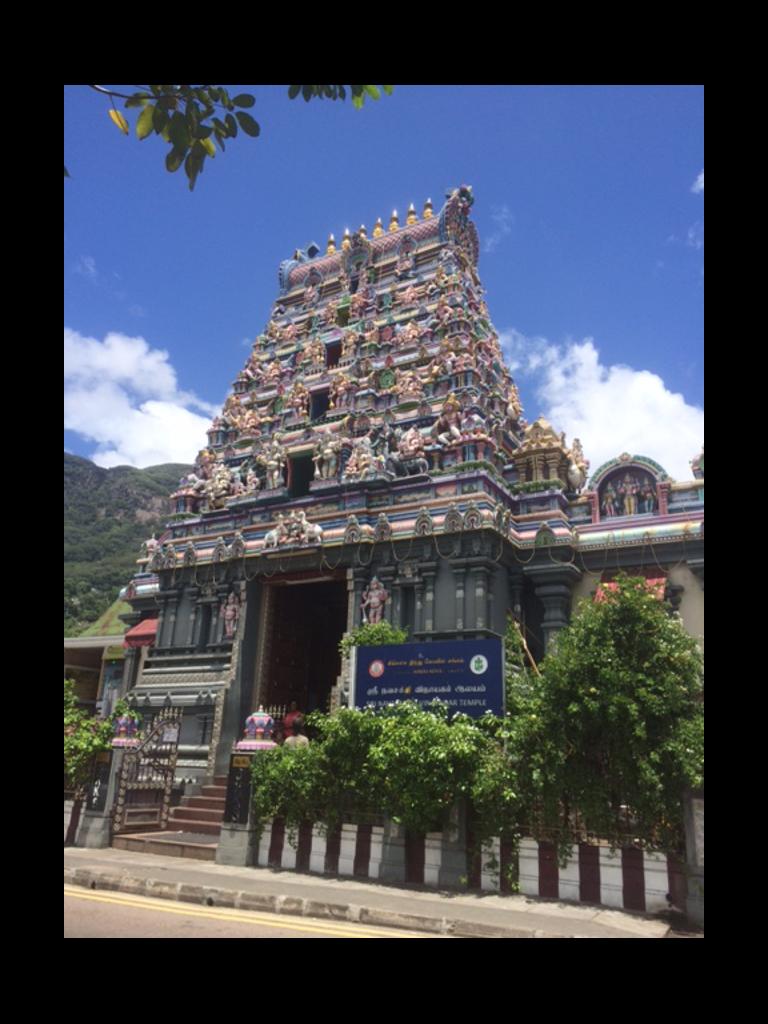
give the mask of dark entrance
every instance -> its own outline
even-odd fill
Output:
[[[265,705],[286,705],[295,700],[300,710],[306,713],[316,709],[327,711],[331,689],[336,683],[340,670],[339,642],[346,628],[347,614],[347,590],[345,580],[323,580],[315,581],[298,579],[272,583],[274,598],[272,617],[270,651],[266,666]]]
[[[293,498],[306,496],[309,492],[309,484],[313,478],[314,464],[310,455],[293,456],[289,461],[289,496]]]

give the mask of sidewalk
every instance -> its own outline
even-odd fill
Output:
[[[465,937],[534,938],[665,938],[670,931],[669,923],[659,918],[599,907],[493,894],[461,894],[389,886],[352,879],[329,878],[274,869],[231,867],[203,861],[181,861],[177,858],[108,849],[64,848],[64,883],[193,903],[327,919],[343,920]]]

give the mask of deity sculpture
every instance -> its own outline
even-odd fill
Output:
[[[366,590],[362,592],[361,609],[363,624],[377,624],[382,621],[385,605],[389,595],[381,582],[374,576]]]
[[[440,444],[445,445],[455,444],[461,440],[461,406],[457,399],[451,395],[445,402],[440,415],[431,429],[431,434]]]
[[[330,403],[329,408],[333,409],[346,404],[350,396],[356,390],[356,385],[346,374],[342,373],[334,378],[329,390],[329,395]]]
[[[313,457],[315,465],[314,479],[328,480],[336,476],[338,461],[339,441],[331,435],[324,435],[318,439]]]
[[[282,474],[285,463],[285,453],[280,439],[280,435],[276,434],[265,450],[262,457],[266,470],[266,489],[271,490],[281,487],[283,483]]]
[[[423,397],[424,391],[422,382],[416,372],[411,370],[402,370],[398,368],[395,372],[396,381],[394,390],[402,399],[418,399]]]
[[[142,550],[143,556],[150,560],[151,560],[153,556],[160,546],[160,542],[155,537],[154,531],[150,538],[142,542]]]
[[[220,612],[224,626],[224,632],[227,640],[233,639],[236,631],[240,613],[240,600],[233,591],[222,605]]]

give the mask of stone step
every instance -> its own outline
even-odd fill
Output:
[[[192,797],[184,797],[180,806],[192,808],[205,808],[213,810],[224,809],[226,802],[225,798],[201,796],[196,796]]]
[[[203,820],[198,818],[194,819],[170,817],[168,823],[168,828],[173,829],[218,836],[220,835],[222,824],[221,820],[213,821]]]
[[[226,799],[226,786],[211,785],[207,785],[202,787],[200,796],[202,796],[220,799]]]
[[[201,834],[196,828],[192,834],[182,832],[174,833],[156,833],[115,836],[112,843],[114,848],[135,852],[200,860],[214,861],[218,844],[214,838]]]
[[[195,807],[175,807],[171,809],[169,820],[176,821],[197,821],[220,822],[223,820],[224,810],[224,806],[212,809]]]

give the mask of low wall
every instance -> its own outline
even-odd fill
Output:
[[[683,866],[672,856],[633,848],[611,851],[607,845],[574,845],[565,867],[559,865],[554,845],[532,839],[521,840],[517,851],[497,838],[485,846],[482,855],[467,865],[466,875],[456,877],[457,884],[492,892],[514,892],[514,878],[522,895],[597,904],[619,909],[653,913],[668,909],[670,902],[685,909],[685,878]],[[291,843],[281,820],[268,823],[259,839],[256,865],[261,866],[379,880],[386,855],[386,829],[377,826],[346,824],[324,835],[318,825],[303,825]],[[388,875],[387,881],[412,881],[436,887],[444,883],[444,868],[455,865],[455,845],[449,844],[441,832],[422,836],[406,835],[401,841],[404,851],[402,879]]]

